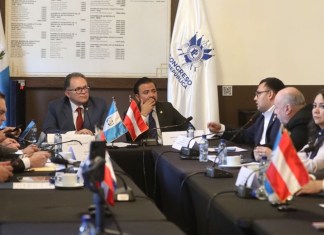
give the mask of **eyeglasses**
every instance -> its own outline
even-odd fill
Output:
[[[255,96],[257,96],[257,97],[261,94],[267,92],[271,91],[270,90],[267,90],[263,91],[257,91],[255,92]]]
[[[86,87],[78,87],[74,89],[67,89],[67,91],[73,91],[77,94],[81,94],[84,90],[84,92],[88,92],[90,88],[89,86],[84,86]]]

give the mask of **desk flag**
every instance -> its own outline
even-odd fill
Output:
[[[6,49],[6,43],[5,38],[2,21],[1,14],[0,12],[0,91],[6,95],[6,102],[8,109],[11,108],[10,107],[10,98],[9,93],[10,89],[9,66],[9,58],[8,53]],[[7,113],[7,120],[10,120],[9,113],[10,115],[10,111],[8,110]],[[7,122],[5,121],[2,125],[6,126]]]
[[[123,135],[128,131],[123,123],[119,113],[117,109],[115,100],[113,97],[113,100],[108,112],[107,117],[104,124],[103,131],[107,142],[109,143],[113,141]]]
[[[279,130],[274,146],[273,153],[270,164],[266,172],[267,178],[273,190],[276,194],[281,202],[284,202],[287,198],[295,193],[304,185],[308,183],[309,179],[308,173],[305,167],[299,158],[288,132],[285,128],[283,131]]]
[[[103,188],[106,201],[108,204],[113,206],[114,204],[114,193],[116,189],[117,185],[116,177],[111,163],[110,157],[107,151],[106,150],[105,159],[106,163],[105,164],[104,176],[104,180],[102,181],[101,186]]]
[[[172,103],[175,108],[185,117],[194,116],[193,123],[196,129],[207,130],[207,123],[212,120],[217,122],[219,121],[218,94],[216,71],[216,60],[214,47],[211,33],[207,17],[205,13],[204,1],[198,0],[180,0],[174,25],[170,49],[169,67],[168,76],[168,101]]]
[[[133,99],[131,99],[129,108],[124,119],[124,124],[128,130],[131,137],[133,141],[141,134],[149,129],[147,125],[143,119],[141,115],[140,111],[136,103]]]

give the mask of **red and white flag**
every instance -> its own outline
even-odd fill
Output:
[[[273,155],[269,166],[266,172],[267,178],[273,190],[276,194],[281,202],[284,202],[287,198],[295,193],[304,185],[308,183],[309,179],[308,173],[305,167],[299,158],[289,135],[289,134],[285,128],[282,133],[280,129],[274,146]]]
[[[105,199],[108,204],[113,206],[114,204],[114,195],[117,185],[116,177],[110,160],[110,157],[107,151],[106,150],[105,163],[104,175],[104,179],[101,183],[101,186],[103,189],[105,197]]]
[[[133,141],[141,134],[149,129],[149,128],[143,119],[136,103],[133,99],[131,99],[129,108],[124,119],[124,124],[128,130],[131,137]]]

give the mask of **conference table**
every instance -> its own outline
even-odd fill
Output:
[[[241,198],[237,196],[235,182],[240,168],[221,169],[233,174],[233,178],[210,178],[205,175],[206,168],[211,162],[204,163],[194,160],[181,160],[179,151],[173,149],[169,146],[150,146],[130,150],[122,149],[111,150],[110,155],[124,171],[130,174],[135,183],[146,190],[169,221],[174,222],[187,234],[278,234],[275,229],[271,230],[276,225],[284,227],[291,233],[302,234],[301,231],[312,231],[317,232],[312,226],[313,221],[324,221],[324,209],[318,205],[324,201],[322,195],[295,196],[289,203],[291,211],[280,211],[268,202],[255,199]],[[252,155],[249,148],[242,156],[247,159]],[[287,224],[298,224],[298,226],[289,226],[285,227],[283,221],[288,221]]]
[[[89,212],[88,207],[93,204],[93,193],[88,189],[83,187],[70,189],[12,189],[13,182],[1,183],[0,193],[1,197],[0,222],[0,234],[78,234],[78,229],[82,215]],[[121,174],[128,187],[132,188],[136,200],[132,202],[115,202],[115,206],[109,206],[110,215],[105,217],[105,228],[117,230],[116,222],[125,234],[184,234],[177,226],[167,220],[166,218],[155,205],[153,201],[144,194],[136,185],[132,180],[125,175]],[[14,175],[17,177],[26,176],[42,176],[53,175],[53,172],[26,172]],[[117,164],[114,163],[114,169],[117,170],[117,174],[123,173]],[[117,187],[123,187],[120,180]],[[18,181],[14,177],[11,181]]]

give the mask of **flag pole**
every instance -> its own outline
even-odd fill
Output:
[[[107,149],[118,149],[119,147],[114,145],[114,141],[116,141],[115,140],[111,141],[111,146],[107,146]],[[116,103],[115,99],[115,98],[116,97],[112,96],[112,101],[115,106],[115,101]]]

